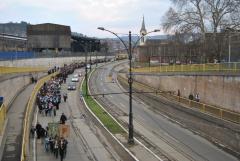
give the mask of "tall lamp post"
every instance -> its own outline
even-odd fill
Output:
[[[113,32],[102,27],[98,27],[99,30],[106,31],[114,35],[121,41],[125,48],[128,54],[129,62],[129,75],[128,79],[129,87],[129,130],[128,143],[130,144],[134,144],[133,131],[133,120],[132,103],[132,85],[133,81],[132,76],[132,53],[140,40],[146,35],[154,32],[158,32],[161,31],[157,29],[149,32],[139,38],[132,47],[131,32],[130,30],[129,33],[129,44],[128,48],[127,46],[123,40],[119,37],[117,33]]]

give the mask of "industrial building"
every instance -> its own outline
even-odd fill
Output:
[[[62,51],[60,50],[69,51],[71,50],[71,31],[70,26],[58,25],[59,24],[44,23],[46,24],[28,25],[27,28],[27,43],[28,49],[35,51],[49,50]]]

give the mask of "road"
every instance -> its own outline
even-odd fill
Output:
[[[184,161],[188,161],[192,160],[197,161],[237,161],[238,159],[222,150],[217,147],[205,139],[195,134],[183,127],[178,124],[174,123],[171,119],[165,116],[155,112],[149,108],[152,108],[143,102],[137,99],[133,99],[133,105],[134,130],[142,136],[149,142],[151,143],[153,149],[157,149],[168,156],[170,160]],[[111,64],[107,65],[103,68],[98,69],[93,75],[91,81],[91,88],[94,93],[109,93],[122,92],[125,90],[121,88],[117,83],[112,83],[108,75],[113,71],[111,71],[115,64]],[[117,119],[125,123],[129,122],[128,121],[128,116],[129,106],[128,95],[122,94],[118,95],[107,95],[102,98],[99,97],[98,99],[102,99],[110,105],[108,109]],[[159,104],[160,108],[163,104]]]
[[[9,109],[8,113],[7,114],[9,120],[8,125],[9,128],[7,130],[7,137],[3,154],[2,161],[13,161],[20,160],[21,152],[22,132],[22,128],[24,116],[24,113],[26,108],[27,102],[30,96],[34,86],[34,84],[32,84],[27,87],[20,93],[19,94],[13,102]]]
[[[36,113],[35,118],[33,125],[35,125],[37,119],[41,124],[45,128],[49,122],[58,122],[62,113],[66,114],[68,119],[66,124],[70,126],[70,136],[66,139],[68,140],[68,144],[66,160],[73,161],[98,161],[96,160],[103,161],[116,161],[120,160],[119,156],[111,149],[113,149],[109,144],[101,133],[99,129],[93,124],[86,113],[81,101],[80,102],[80,97],[79,90],[75,90],[67,91],[67,84],[70,82],[73,75],[79,72],[83,73],[82,69],[77,69],[73,74],[68,76],[67,83],[62,85],[61,89],[61,93],[65,92],[68,94],[68,98],[66,102],[62,101],[60,104],[59,110],[57,112],[57,116],[47,117],[41,114]],[[35,161],[42,161],[40,160],[50,161],[54,158],[53,154],[50,154],[50,152],[46,152],[43,145],[40,140],[36,140],[32,139],[33,147],[36,141],[36,149],[33,153],[37,157],[32,159]],[[80,83],[78,81],[77,86],[79,87]]]

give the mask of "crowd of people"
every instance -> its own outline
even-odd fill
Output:
[[[59,71],[59,74],[47,82],[45,82],[41,89],[39,91],[36,98],[36,104],[38,108],[39,112],[42,116],[51,116],[56,117],[57,113],[59,109],[59,103],[60,105],[62,98],[61,100],[62,96],[65,103],[67,100],[67,93],[63,93],[61,96],[61,85],[66,82],[67,77],[68,75],[73,73],[75,69],[83,66],[85,64],[81,63],[73,63],[75,64],[68,65],[64,65],[62,68],[56,67],[53,68],[48,71],[48,74],[52,74],[54,72]],[[35,127],[34,125],[31,129],[31,133],[32,137],[34,137],[36,133],[38,140],[39,138],[43,144],[44,142],[44,147],[46,152],[51,153],[57,158],[60,156],[61,161],[66,157],[67,149],[68,142],[66,138],[60,136],[60,134],[57,134],[53,136],[52,135],[48,127],[44,128],[38,121]],[[67,120],[66,114],[62,113],[59,119],[59,124],[65,124]]]
[[[41,89],[39,91],[36,98],[36,104],[39,110],[39,113],[43,116],[53,116],[55,117],[59,108],[59,103],[60,105],[62,98],[61,100],[62,96],[65,103],[67,99],[67,93],[63,93],[61,96],[61,85],[66,82],[67,75],[72,74],[74,70],[74,69],[79,66],[73,65],[64,65],[64,67],[59,69],[58,68],[54,68],[50,70],[49,70],[48,74],[50,74],[55,71],[59,70],[59,74],[55,77],[51,78],[52,79],[47,82],[45,82]],[[66,157],[67,150],[67,146],[68,142],[66,138],[62,137],[59,136],[59,134],[54,136],[50,135],[49,134],[49,129],[48,127],[44,128],[38,121],[36,125],[37,126],[31,128],[31,133],[34,138],[35,132],[37,136],[37,139],[41,139],[41,142],[44,143],[45,152],[52,153],[57,159],[59,156],[61,161]],[[59,124],[64,124],[67,120],[67,116],[63,113],[62,113],[59,120]]]
[[[52,78],[49,82],[45,83],[38,93],[37,96],[36,101],[39,111],[40,114],[45,114],[45,116],[52,116],[52,112],[54,116],[56,116],[56,112],[59,108],[59,104],[61,103],[61,95],[60,88],[61,90],[61,85],[63,81],[61,78],[57,77],[56,78]]]

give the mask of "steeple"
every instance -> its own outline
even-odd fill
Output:
[[[140,36],[142,37],[140,41],[140,45],[144,45],[146,41],[147,37],[143,35],[146,35],[147,33],[147,31],[145,27],[145,23],[144,16],[143,17],[142,26],[140,32]]]
[[[143,31],[147,32],[146,31],[145,24],[144,15],[143,17],[142,26],[140,32]]]

